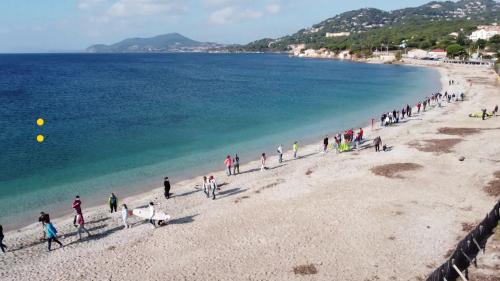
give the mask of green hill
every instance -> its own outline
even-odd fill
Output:
[[[325,20],[308,28],[300,30],[294,34],[275,39],[268,38],[255,41],[235,49],[242,51],[258,51],[265,52],[288,51],[291,44],[306,44],[308,48],[318,49],[323,47],[336,51],[349,49],[355,52],[370,52],[374,49],[382,46],[396,49],[403,43],[408,47],[430,48],[435,47],[445,48],[447,45],[461,40],[465,41],[465,37],[480,24],[490,24],[497,21],[500,17],[500,4],[492,0],[463,0],[456,2],[438,2],[434,1],[418,7],[408,8],[391,11],[384,11],[372,8],[361,9],[346,12]],[[327,33],[338,33],[340,32],[348,33],[348,36],[327,37]],[[453,32],[460,33],[459,38],[452,38],[448,35]]]

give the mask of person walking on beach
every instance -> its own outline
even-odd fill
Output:
[[[233,175],[239,174],[240,173],[239,168],[239,158],[237,154],[236,154],[234,159],[233,157]]]
[[[82,203],[78,194],[75,198],[75,200],[73,202],[72,207],[75,211],[76,213],[74,217],[73,224],[76,228],[77,227],[76,222],[77,216],[78,214],[82,214],[81,205]]]
[[[129,214],[129,212],[128,208],[126,204],[122,204],[122,211],[121,209],[122,218],[125,229],[129,228],[130,227],[127,222]]]
[[[52,242],[55,242],[60,245],[60,249],[61,247],[62,249],[63,245],[57,238],[57,231],[56,229],[51,222],[49,222],[45,224],[45,228],[48,240],[48,251],[51,251],[51,246]]]
[[[166,199],[169,199],[170,197],[170,191],[171,185],[169,181],[169,179],[170,178],[166,177],[164,179],[164,195]]]
[[[381,137],[379,136],[377,136],[374,140],[373,142],[375,146],[375,152],[379,152],[380,150],[380,146],[382,142]]]
[[[203,176],[203,190],[207,197],[208,198],[209,198],[210,186],[208,178],[205,176]]]
[[[149,208],[149,223],[152,224],[153,228],[156,228],[156,225],[154,220],[153,219],[153,218],[155,214],[155,209],[154,204],[155,203],[151,202],[149,204],[148,210]]]
[[[417,112],[419,115],[421,107],[421,103],[420,100],[417,104]]]
[[[4,244],[3,243],[4,235],[3,231],[3,227],[4,226],[0,225],[0,248],[3,253],[5,253],[5,249],[8,247]]]
[[[492,114],[494,114],[492,115],[496,117],[498,112],[498,105],[496,105],[494,109]]]
[[[41,240],[45,240],[46,238],[45,224],[49,222],[50,222],[49,214],[47,214],[42,211],[41,213],[40,211],[40,216],[38,220],[41,224],[42,226],[43,238],[41,238]]]
[[[323,153],[326,153],[328,148],[329,139],[328,138],[328,134],[323,140]]]
[[[117,212],[117,210],[118,200],[114,193],[111,193],[110,197],[109,197],[108,202],[110,209],[110,213]]]
[[[78,214],[77,217],[77,224],[78,226],[77,233],[80,241],[82,239],[81,235],[82,231],[85,231],[87,234],[89,238],[91,235],[88,230],[84,227],[85,222],[82,214]]]
[[[336,152],[336,153],[340,153],[340,152],[339,148],[340,150],[341,140],[341,134],[339,133],[335,136],[334,137],[334,148]]]
[[[224,162],[224,163],[226,167],[226,171],[228,177],[229,176],[231,175],[231,171],[232,161],[230,154],[229,156],[228,154]]]
[[[283,161],[283,148],[281,144],[280,144],[277,149],[277,154],[278,152],[279,160],[278,158],[279,163],[282,163]]]
[[[361,140],[360,133],[358,133],[357,136],[356,135],[354,142],[355,140],[355,147],[357,151],[359,149],[359,147]]]
[[[216,191],[218,188],[217,183],[213,175],[212,174],[209,178],[210,188],[211,188],[213,197],[212,200],[215,200],[216,198]]]
[[[298,143],[296,140],[293,145],[294,160],[295,159],[297,159],[297,155],[299,147]]]
[[[266,168],[266,157],[265,153],[262,153],[261,158],[261,171],[264,171]]]

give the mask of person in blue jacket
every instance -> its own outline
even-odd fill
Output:
[[[8,247],[4,244],[3,243],[4,236],[3,231],[3,227],[4,226],[0,225],[0,248],[3,253],[5,253],[5,249]]]
[[[57,231],[56,229],[51,222],[49,222],[45,224],[46,234],[47,232],[48,244],[48,250],[51,251],[51,245],[52,241],[53,241],[59,244],[62,249],[63,245],[57,238]]]

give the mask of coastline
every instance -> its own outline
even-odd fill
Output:
[[[428,263],[439,263],[441,253],[446,251],[446,247],[450,246],[450,242],[457,234],[457,225],[461,222],[454,222],[457,216],[461,215],[463,220],[472,220],[482,218],[483,211],[490,208],[490,204],[471,204],[479,202],[484,203],[493,200],[479,191],[470,198],[464,199],[463,196],[471,191],[473,187],[457,182],[464,190],[457,191],[457,198],[450,199],[440,198],[445,193],[451,191],[444,185],[433,186],[431,180],[431,189],[421,193],[408,186],[410,191],[401,189],[395,179],[375,178],[369,179],[373,186],[374,192],[360,186],[359,190],[349,188],[353,177],[363,176],[368,177],[371,173],[360,172],[360,167],[375,166],[383,162],[390,162],[395,160],[399,157],[411,159],[424,165],[428,159],[435,159],[422,152],[416,152],[410,148],[404,147],[409,139],[418,139],[419,135],[409,131],[410,127],[414,131],[419,131],[421,135],[428,138],[433,136],[425,130],[430,126],[446,126],[454,123],[447,119],[443,122],[440,118],[448,118],[472,107],[471,102],[477,103],[477,99],[484,99],[486,94],[473,87],[474,92],[469,94],[471,99],[464,104],[460,103],[448,105],[444,108],[431,110],[418,118],[414,118],[407,124],[388,129],[378,130],[372,133],[369,128],[365,127],[365,132],[371,137],[379,133],[384,134],[383,141],[387,139],[389,145],[395,145],[395,150],[374,159],[372,150],[336,155],[332,153],[325,155],[318,154],[318,142],[301,147],[300,154],[305,155],[303,159],[295,161],[285,161],[286,170],[275,164],[276,156],[269,157],[268,163],[272,163],[273,169],[265,172],[262,176],[258,171],[235,177],[226,178],[223,171],[215,172],[216,177],[220,179],[218,183],[227,182],[227,188],[223,186],[223,190],[234,190],[214,202],[218,208],[213,211],[209,205],[213,202],[205,201],[199,206],[199,200],[203,200],[202,194],[191,194],[200,192],[198,184],[200,180],[198,177],[177,182],[173,187],[174,199],[187,200],[187,206],[179,206],[163,199],[161,187],[151,191],[125,198],[121,201],[133,207],[140,206],[151,200],[159,203],[160,208],[165,209],[174,216],[174,220],[180,220],[181,224],[173,224],[149,234],[151,238],[145,239],[152,245],[164,251],[152,252],[148,255],[159,255],[160,257],[168,252],[181,253],[182,249],[195,250],[190,246],[193,242],[196,246],[203,248],[189,231],[203,231],[224,232],[228,227],[237,234],[238,239],[242,239],[240,235],[234,228],[242,227],[245,233],[253,233],[249,229],[259,228],[255,235],[262,248],[270,247],[275,248],[275,244],[281,244],[277,241],[273,241],[272,236],[264,236],[262,223],[259,219],[247,216],[248,208],[257,209],[263,213],[259,215],[263,217],[270,223],[267,229],[276,235],[282,232],[271,225],[279,224],[285,229],[305,232],[311,241],[308,248],[317,248],[311,245],[323,245],[325,248],[320,247],[306,256],[298,254],[306,245],[297,244],[290,252],[294,253],[290,259],[296,261],[300,260],[304,262],[321,263],[317,265],[320,273],[324,273],[323,278],[342,278],[346,280],[360,280],[375,272],[385,280],[396,274],[382,264],[393,261],[390,256],[381,257],[374,253],[366,253],[354,246],[358,242],[355,238],[359,239],[363,245],[370,245],[371,241],[361,238],[366,234],[358,235],[358,231],[365,230],[361,228],[356,228],[351,224],[349,229],[341,226],[350,219],[356,219],[345,210],[350,210],[354,206],[353,210],[364,210],[368,208],[372,213],[368,220],[361,219],[362,225],[374,234],[378,234],[384,230],[371,227],[365,223],[375,224],[379,223],[384,226],[391,224],[385,219],[391,219],[406,226],[405,230],[399,233],[401,242],[395,242],[400,253],[392,257],[398,259],[403,256],[403,260],[396,263],[397,273],[396,280],[405,280],[398,274],[412,274],[421,276]],[[106,255],[116,250],[107,250],[110,245],[116,245],[120,248],[132,244],[134,249],[128,254],[122,251],[116,254],[121,257],[127,256],[126,263],[132,267],[145,266],[141,262],[131,265],[139,256],[146,257],[141,254],[141,247],[148,247],[141,240],[141,233],[151,231],[138,222],[130,232],[125,234],[112,233],[108,236],[103,234],[101,239],[94,241],[90,240],[83,242],[91,248],[87,249],[78,243],[63,251],[54,252],[50,259],[61,260],[69,253],[83,255],[76,260],[84,260],[90,263],[80,270],[88,277],[100,272],[89,272],[93,265],[98,266],[95,261],[91,262],[90,258],[99,253]],[[23,247],[12,255],[7,255],[0,260],[5,265],[9,264],[14,267],[13,272],[5,272],[0,275],[6,278],[14,277],[16,272],[20,274],[21,265],[15,262],[12,257],[16,256],[24,260],[32,260],[38,263],[38,259],[47,258],[46,253],[40,254],[33,254],[41,250],[45,245]],[[252,260],[262,252],[241,242],[225,249],[215,245],[220,252],[216,255],[228,254],[228,258],[234,258],[234,251],[241,252],[244,257],[238,257],[239,262],[235,262],[235,268],[240,269],[241,263],[253,261],[258,264],[261,262]],[[33,239],[40,232],[39,225],[33,224],[16,230],[6,232],[6,244],[15,245],[28,245],[28,241]],[[413,264],[413,268],[404,269],[403,264],[408,263],[407,255],[412,254],[411,249],[404,249],[404,245],[410,241],[417,245],[427,239],[432,239],[434,252],[429,253],[426,246],[418,256],[425,264]],[[180,261],[172,261],[172,266],[180,266],[185,270],[175,274],[173,280],[184,279],[195,280],[202,277],[214,277],[214,275],[209,275],[201,268],[197,268],[200,272],[193,277],[186,271],[191,260],[195,257],[188,254]],[[90,225],[95,221],[104,220],[110,220],[106,205],[101,205],[87,209],[84,204],[84,212]],[[268,275],[258,270],[252,278],[261,278],[277,280],[294,276],[282,271],[283,262],[273,263],[269,266],[260,265],[268,272],[274,269],[280,272],[277,276],[272,274]],[[459,68],[451,67],[437,67],[440,73],[443,90],[448,88],[446,82],[452,77],[460,82],[460,87],[466,86],[466,78],[464,74],[457,73],[457,77],[452,76],[452,72]],[[475,155],[467,155],[467,159],[471,158],[473,164],[489,165],[467,180],[483,182],[490,178],[485,175],[489,175],[494,164],[486,161],[485,163],[475,160]],[[339,217],[334,216],[329,220],[322,220],[318,215],[325,210],[318,210],[318,206],[310,206],[313,201],[319,206],[326,207],[323,203],[327,199],[325,195],[336,203],[333,207],[334,211]],[[330,235],[339,236],[340,241],[346,239],[348,247],[336,252],[326,251],[325,242]],[[241,279],[246,275],[236,275],[239,271],[223,266],[214,273],[217,278],[222,280]],[[356,272],[356,268],[346,269],[344,273],[335,272],[325,273],[336,264],[347,267],[349,263],[353,263],[353,259],[359,258],[364,270]],[[53,219],[55,225],[62,229],[62,233],[68,233],[72,231],[68,224],[72,217],[70,214]],[[452,164],[444,163],[429,163],[435,166],[439,173],[433,175],[438,175],[448,179],[453,178],[453,174],[442,168]],[[174,228],[190,238],[182,237],[183,242],[176,246],[171,243],[176,243],[176,239],[168,240],[169,234],[174,234],[170,228]],[[308,215],[314,214],[312,218],[301,213],[293,214],[293,219],[289,216],[293,209],[279,208],[273,205],[286,206],[293,203],[295,208],[307,210]],[[112,279],[124,278],[129,280],[147,273],[135,272],[130,269],[126,271],[127,275],[117,274]],[[67,270],[57,278],[46,271],[46,276],[52,276],[54,280],[71,278],[80,273]],[[120,221],[112,216],[109,225],[104,226],[104,231],[112,230],[120,226]],[[242,172],[256,169],[259,165],[258,161],[251,161],[241,167]],[[418,201],[419,196],[425,196],[425,194],[435,195],[427,199],[434,203],[423,203],[413,206],[411,202]],[[269,258],[262,257],[264,261],[274,258],[288,255],[287,246],[278,247],[285,252],[277,252]],[[452,205],[449,200],[456,203],[458,199],[466,200],[462,204],[467,210],[469,205],[473,207],[471,211],[463,210],[457,210],[460,206]],[[33,264],[33,268],[19,275],[19,279],[26,279],[39,269]],[[254,202],[249,198],[244,198],[250,191],[254,191],[251,197],[266,196],[266,199],[261,198],[262,203]],[[413,232],[418,233],[423,237],[415,237],[419,242],[404,239]],[[162,273],[166,270],[157,266],[150,266],[152,274]],[[337,171],[341,167],[343,173],[335,175],[332,179],[324,178],[333,171]],[[494,159],[498,154],[498,144],[489,149],[494,151],[489,151]],[[351,257],[345,255],[351,251],[368,255]],[[309,220],[321,222],[326,230],[315,229],[320,225],[306,221]],[[486,139],[494,135],[498,135],[497,131],[492,130],[482,133],[487,134]],[[336,192],[328,191],[328,185],[335,181]],[[434,236],[435,232],[444,232],[442,237],[436,240]],[[435,170],[424,166],[424,172],[432,174]],[[416,229],[423,223],[428,225],[427,230]],[[238,222],[234,219],[242,220],[238,212],[246,212],[242,215],[246,220]],[[376,270],[371,261],[372,258],[378,260]],[[303,201],[299,199],[304,196],[309,196],[312,201],[308,200]],[[290,238],[291,242],[302,237],[301,234],[297,234],[295,238]],[[290,159],[290,151],[286,151],[284,159]],[[312,171],[312,175],[304,175],[304,169]],[[267,188],[255,190],[256,186],[272,186]],[[410,182],[415,179],[412,171],[409,176]],[[419,216],[424,211],[430,213],[426,217]],[[384,243],[391,243],[392,239],[389,239],[385,242],[376,242],[386,246]],[[403,214],[392,216],[392,212],[403,212]],[[112,259],[111,265],[116,266],[118,261]],[[466,174],[464,168],[453,167]],[[395,196],[393,192],[400,197],[383,197],[390,194]],[[365,199],[365,203],[355,202],[361,198]],[[421,176],[422,186],[426,186],[426,182]],[[276,216],[283,221],[275,221],[272,216]],[[234,206],[242,206],[242,210],[236,210]],[[495,125],[489,122],[488,126],[494,129]],[[387,186],[394,189],[388,194]],[[210,254],[197,252],[203,257]],[[401,209],[403,203],[411,205]],[[447,160],[456,158],[444,155]],[[234,213],[235,219],[226,216]],[[307,231],[314,231],[310,234],[304,229],[313,227]],[[395,250],[394,246],[388,246],[389,250]],[[432,219],[439,216],[441,217],[439,221]],[[160,233],[165,229],[169,232],[165,234]],[[410,225],[404,221],[413,220]],[[366,193],[370,193],[372,197],[366,197]],[[326,261],[328,256],[333,261]],[[26,256],[32,253],[35,257]],[[307,182],[310,178],[314,178],[311,182]],[[147,275],[153,279],[155,275]],[[222,261],[223,257],[215,258]],[[333,234],[327,229],[333,229]],[[250,245],[256,245],[254,240]],[[446,207],[451,204],[454,208]],[[259,195],[261,193],[267,193],[267,195]],[[408,218],[404,216],[414,214]],[[188,232],[182,228],[189,228]],[[447,231],[443,231],[443,227],[447,228]],[[377,248],[383,246],[372,245]],[[313,252],[317,254],[316,256],[310,254]],[[421,118],[429,123],[424,123]],[[403,142],[398,139],[403,137]],[[221,235],[226,238],[226,233]],[[470,145],[467,141],[464,145]],[[343,165],[339,166],[339,160]],[[410,195],[404,195],[409,191]],[[345,277],[351,275],[351,279]],[[197,198],[192,200],[193,195]],[[333,202],[327,201],[328,205]],[[381,197],[376,196],[378,192]],[[294,220],[298,225],[293,224]],[[481,83],[476,87],[481,87]],[[496,97],[486,97],[491,99]],[[457,126],[457,122],[452,126]],[[320,237],[318,241],[315,237]],[[169,247],[162,243],[167,243]],[[251,272],[246,272],[247,276]],[[101,265],[100,269],[104,270]],[[266,203],[274,203],[270,205]]]
[[[263,138],[260,145],[263,149],[259,148],[256,149],[255,145],[251,148],[246,147],[244,153],[239,154],[243,164],[249,163],[262,151],[273,152],[277,144],[276,139],[285,139],[290,143],[284,143],[285,149],[290,148],[294,139],[298,140],[301,146],[305,146],[318,143],[325,133],[331,134],[333,131],[346,129],[346,127],[352,127],[359,128],[359,125],[369,125],[369,121],[372,117],[378,120],[380,105],[378,109],[368,108],[364,110],[372,113],[370,117],[344,118],[350,120],[347,122],[335,122],[339,116],[334,116],[333,112],[322,121],[326,125],[317,127],[316,120],[310,122],[306,127],[312,129],[304,130],[297,130],[285,137],[282,136]],[[133,169],[120,171],[115,174],[97,175],[93,176],[91,180],[96,179],[97,184],[92,181],[86,182],[86,180],[82,181],[80,185],[96,186],[106,182],[106,178],[112,181],[115,177],[124,178],[128,178],[126,174],[131,174],[132,179],[140,174],[150,174],[149,178],[132,181],[114,188],[105,188],[101,191],[96,188],[93,194],[84,194],[80,193],[87,207],[102,207],[109,192],[114,191],[119,197],[123,199],[141,195],[158,188],[158,183],[162,183],[162,178],[157,175],[153,178],[153,173],[148,171],[159,170],[155,163],[151,165],[138,167]],[[221,163],[217,164],[207,165],[203,163],[192,168],[186,169],[178,169],[174,171],[167,169],[164,170],[170,172],[166,174],[172,179],[174,184],[187,180],[193,179],[193,175],[199,175],[215,173],[220,170]],[[72,199],[73,193],[69,192],[71,196],[65,200],[57,200],[57,202],[48,204],[40,208],[33,208],[33,210],[48,211],[55,218],[69,215],[73,212],[69,206]],[[16,218],[17,225],[7,224],[6,230],[21,228],[30,224],[24,222],[36,222],[38,211],[27,214],[24,213]],[[412,93],[401,92],[401,99],[409,101],[414,101],[416,96],[421,98],[425,92],[432,88],[432,92],[440,88],[434,85],[434,80],[431,87],[424,87],[419,91],[409,91]],[[394,67],[388,66],[375,66],[368,69],[378,68],[388,69]],[[398,100],[393,105],[387,106],[381,106],[384,111],[395,104],[402,105]],[[251,140],[243,143],[246,145],[250,144],[255,141]],[[248,153],[247,149],[254,152]],[[226,150],[220,155],[225,155]],[[30,219],[25,219],[28,214]],[[242,157],[245,153],[248,157]],[[63,206],[60,202],[66,202]],[[433,71],[428,74],[433,75]],[[183,162],[182,158],[178,161]]]
[[[140,186],[136,192],[131,191],[119,199],[123,202],[134,202],[138,201],[153,194],[162,194],[163,187],[159,186],[152,186],[153,179],[151,181]],[[175,186],[185,186],[192,182],[196,182],[205,175],[212,174],[225,175],[221,169],[214,168],[207,170],[200,170],[196,172],[197,176],[184,176],[179,180],[170,181],[174,188],[171,190],[175,191]],[[73,216],[73,211],[68,207],[56,206],[53,211],[49,212],[52,220],[70,220]],[[300,150],[311,151],[317,149],[320,145],[321,136],[326,134],[330,135],[335,132],[326,132],[324,133],[318,133],[318,137],[317,141],[313,136],[309,136],[303,143],[302,140]],[[431,65],[408,63],[410,64],[401,63],[401,65],[419,67],[427,67],[436,69],[440,76],[441,86],[440,91],[446,87],[446,73],[437,65]],[[101,209],[108,209],[107,205],[102,203],[98,203],[97,197],[95,198],[85,207],[86,211],[92,214]],[[39,223],[25,224],[21,223],[16,226],[7,228],[7,231],[18,232],[25,228],[29,228],[33,227]],[[260,160],[241,160],[242,171],[250,166],[255,167],[259,166]],[[359,127],[362,127],[365,132],[368,132],[372,129],[368,122],[360,122]],[[293,153],[291,149],[286,149],[283,155],[292,155]],[[269,160],[272,161],[278,158],[273,153]],[[328,58],[299,58],[302,59],[319,59],[332,60]],[[355,63],[367,63],[369,62],[351,60]],[[379,120],[375,119],[375,126],[378,126]]]

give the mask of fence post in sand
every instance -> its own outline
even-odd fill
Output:
[[[452,265],[455,270],[461,278],[463,281],[468,281],[466,278],[454,263],[453,265]]]
[[[477,247],[479,251],[483,251],[483,255],[484,253],[484,249],[482,249],[476,239],[473,237],[473,241],[476,246]]]

